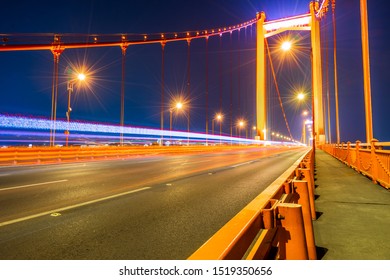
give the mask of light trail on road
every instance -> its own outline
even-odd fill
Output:
[[[225,143],[233,143],[265,145],[291,145],[298,146],[302,144],[290,138],[283,142],[257,140],[238,137],[232,137],[224,135],[207,134],[192,132],[175,131],[138,127],[122,126],[100,123],[76,122],[68,122],[64,120],[58,120],[54,123],[48,119],[40,118],[31,118],[19,116],[9,116],[0,114],[0,128],[15,129],[18,131],[9,130],[1,133],[13,136],[13,140],[8,141],[14,141],[15,136],[23,135],[29,138],[30,142],[43,142],[39,139],[46,136],[55,124],[56,130],[63,132],[67,131],[71,133],[69,136],[74,138],[74,143],[83,142],[90,142],[93,140],[99,142],[106,141],[118,141],[119,135],[124,134],[124,139],[127,141],[135,140],[140,141],[152,141],[157,142],[164,139],[166,145],[170,145],[176,142],[181,142],[186,143],[186,141],[196,142]],[[27,140],[21,138],[20,142],[26,142]],[[76,140],[79,138],[85,138],[82,140]],[[38,140],[30,140],[37,138]],[[92,139],[87,141],[85,139]]]

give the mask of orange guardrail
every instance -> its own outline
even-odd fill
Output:
[[[39,164],[49,164],[67,162],[74,162],[110,159],[124,159],[132,156],[143,155],[168,154],[193,153],[204,152],[211,152],[235,149],[241,149],[255,146],[227,145],[229,146],[202,146],[174,146],[170,147],[162,146],[111,146],[63,147],[16,147],[0,148],[0,166]],[[287,148],[283,146],[279,147],[276,146],[272,148],[278,149]]]
[[[375,139],[373,139],[370,144],[364,143],[357,141],[353,145],[351,142],[338,144],[326,144],[321,147],[321,149],[328,153],[347,165],[354,169],[358,172],[372,179],[373,182],[379,184],[387,189],[390,189],[390,150],[386,150],[386,147],[390,147],[390,142],[379,142]]]
[[[198,152],[201,148],[183,146],[169,149],[165,147],[155,146],[141,147],[143,146],[100,146],[82,147],[78,147],[13,147],[0,149],[0,165],[12,165],[35,164],[45,164],[65,162],[71,162],[95,160],[108,159],[114,159],[125,158],[136,155],[151,155],[166,152],[172,153],[189,152]]]
[[[312,221],[316,219],[314,203],[314,162],[313,153],[310,149],[276,180],[218,231],[204,244],[187,259],[192,260],[259,259],[317,259]]]

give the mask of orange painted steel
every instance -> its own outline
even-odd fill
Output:
[[[296,162],[217,232],[187,259],[192,260],[259,259],[316,259],[315,250],[313,254],[314,237],[312,224],[312,216],[310,212],[310,201],[314,201],[314,197],[309,199],[308,185],[307,181],[297,181],[297,177],[302,179],[303,175],[299,170],[302,163],[313,172],[313,154],[312,149],[308,149]]]
[[[365,110],[366,132],[366,142],[369,143],[373,137],[372,109],[371,92],[370,63],[369,42],[368,19],[367,0],[360,0],[361,24],[361,29],[362,51],[363,73],[364,96]]]
[[[253,19],[236,25],[209,29],[198,31],[172,32],[165,33],[143,34],[71,34],[67,33],[63,34],[45,33],[17,34],[0,34],[4,41],[4,44],[0,45],[0,51],[52,50],[58,47],[65,49],[94,48],[99,47],[120,47],[134,45],[163,43],[181,41],[185,41],[202,38],[207,38],[233,32],[251,26],[256,23],[256,19]],[[19,38],[26,38],[24,41]],[[31,42],[39,42],[37,43],[29,43]],[[13,38],[18,39],[13,41]]]
[[[280,222],[280,227],[278,232],[279,250],[278,259],[295,260],[308,260],[309,258],[308,251],[306,246],[306,242],[305,229],[303,215],[302,210],[302,206],[298,204],[288,203],[280,203],[277,208],[278,217]]]
[[[311,206],[314,202],[314,195],[311,200],[310,196],[308,182],[299,180],[293,180],[293,186],[298,194],[296,203],[300,204],[302,207],[302,214],[304,226],[304,230],[306,239],[306,246],[308,254],[309,260],[313,260],[317,259],[316,252],[314,233],[313,229],[312,220]]]
[[[373,182],[379,184],[387,189],[390,189],[390,142],[379,142],[375,139],[372,139],[370,143],[362,143],[358,141],[354,144],[349,143],[333,144],[326,144],[321,147],[323,150],[357,171],[358,172],[372,179]]]
[[[213,152],[255,148],[260,146],[223,145],[219,146],[202,146],[177,146],[173,147],[153,146],[144,147],[142,146],[113,146],[67,147],[12,147],[0,149],[0,166],[24,165],[39,164],[50,164],[66,162],[74,162],[100,160],[106,160],[125,159],[134,156],[151,156],[159,154],[185,154],[207,152]],[[274,149],[281,152],[286,149],[291,149],[291,147],[273,146]]]
[[[312,169],[307,168],[307,165],[302,165],[305,167],[303,168],[299,168],[298,171],[301,175],[301,178],[305,179],[307,183],[308,192],[310,201],[309,200],[310,206],[310,210],[311,218],[312,220],[316,220],[316,214],[314,200],[314,191],[315,187],[314,180],[313,172],[310,171],[314,169],[314,167],[310,168]],[[311,164],[311,162],[306,163],[309,164]]]

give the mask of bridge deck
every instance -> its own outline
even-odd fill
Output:
[[[384,188],[375,184],[370,180],[321,150],[316,150],[316,177],[315,186],[317,220],[313,222],[318,259],[347,260],[390,260],[390,192]]]

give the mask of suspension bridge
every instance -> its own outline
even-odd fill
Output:
[[[1,247],[0,258],[5,259],[326,259],[389,259],[388,246],[378,228],[389,226],[388,219],[377,217],[381,207],[388,209],[388,189],[390,185],[390,144],[374,139],[372,124],[367,6],[366,1],[361,0],[361,14],[366,134],[366,142],[340,143],[337,60],[336,21],[335,16],[336,0],[310,2],[308,13],[281,19],[268,21],[264,12],[258,13],[254,19],[236,25],[198,30],[144,34],[0,34],[0,52],[52,52],[52,63],[50,116],[32,116],[23,112],[0,114],[1,139],[0,176],[2,200],[0,224]],[[109,111],[117,121],[98,120],[93,122],[76,118],[78,108],[75,99],[79,91],[93,91],[101,79],[99,70],[87,65],[62,59],[68,51],[110,49],[121,50],[115,58],[120,63],[120,71],[114,71],[120,81],[117,94],[118,109]],[[154,101],[145,99],[145,103],[153,105],[152,126],[134,125],[141,122],[128,104],[129,96],[136,91],[126,80],[133,47],[157,46],[149,69],[160,77],[147,80],[153,89]],[[303,85],[287,103],[279,82],[281,74],[301,77]],[[351,218],[355,212],[370,214],[361,216],[362,222],[348,223],[334,208]],[[289,105],[305,101],[298,118],[290,112]],[[369,236],[360,233],[360,225],[373,220]],[[348,236],[368,251],[362,254],[355,244],[347,244]],[[65,118],[56,112],[59,108],[66,108]],[[332,89],[328,72],[332,72],[334,83]],[[329,50],[333,51],[333,63],[329,61]],[[372,247],[378,248],[375,254],[369,254]],[[335,101],[335,108],[331,108],[331,99]],[[282,67],[292,68],[283,73]],[[180,87],[176,74],[180,73]],[[60,93],[67,92],[66,100]]]

